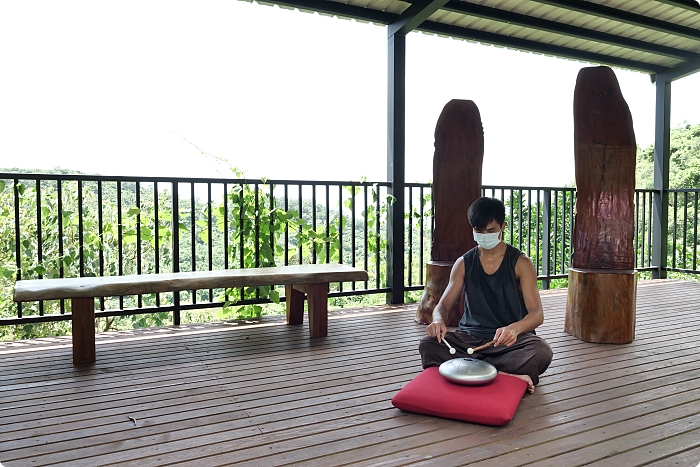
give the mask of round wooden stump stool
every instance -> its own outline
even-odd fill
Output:
[[[631,343],[635,337],[637,272],[630,270],[582,269],[571,268],[568,275],[568,291],[565,321],[565,332],[586,342],[620,344]]]
[[[433,310],[438,303],[449,283],[449,278],[454,262],[444,261],[430,261],[426,263],[426,281],[424,291],[418,306],[415,321],[422,324],[428,324],[432,322],[432,314]],[[458,326],[460,320],[464,312],[464,293],[461,297],[443,317],[446,326],[451,327]]]

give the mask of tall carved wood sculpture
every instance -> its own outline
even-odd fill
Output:
[[[418,309],[415,320],[422,323],[432,322],[432,313],[449,282],[450,272],[455,261],[462,255],[476,245],[473,239],[472,228],[468,221],[467,212],[470,205],[481,196],[484,143],[483,130],[479,111],[474,102],[465,100],[451,100],[444,108],[438,120],[435,131],[435,150],[433,164],[433,190],[434,216],[435,223],[430,261],[426,265],[426,284]],[[447,326],[457,326],[464,310],[464,298],[462,293],[462,297],[443,318]]]
[[[574,96],[574,118],[575,170],[577,193],[575,224],[573,235],[573,266],[569,271],[569,282],[565,323],[565,332],[585,341],[603,343],[630,343],[634,338],[635,328],[637,275],[634,271],[634,204],[636,144],[631,115],[613,71],[607,67],[589,67],[579,71]]]

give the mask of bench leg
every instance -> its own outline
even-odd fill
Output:
[[[304,300],[304,292],[296,289],[291,285],[285,285],[286,293],[286,316],[287,324],[294,325],[301,325],[303,322]]]
[[[328,283],[319,283],[317,284],[307,284],[305,288],[307,293],[310,337],[326,337],[328,332]]]
[[[96,361],[95,338],[95,325],[94,298],[71,298],[72,316],[72,328],[73,364],[92,363]]]

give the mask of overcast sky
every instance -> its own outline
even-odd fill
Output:
[[[229,172],[200,151],[228,160],[254,178],[322,180],[386,180],[386,92],[387,44],[385,27],[231,0],[171,1],[28,1],[0,1],[0,165],[27,168],[66,168],[105,175],[230,176]],[[484,183],[559,186],[573,182],[573,91],[578,70],[586,64],[413,33],[407,36],[407,181],[428,182],[432,176],[433,132],[441,109],[451,99],[472,99],[480,109],[485,135]],[[632,113],[638,144],[645,146],[653,142],[654,88],[646,74],[615,70]],[[673,83],[672,128],[685,121],[700,124],[700,73]]]

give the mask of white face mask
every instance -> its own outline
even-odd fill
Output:
[[[499,237],[501,232],[487,233],[479,233],[474,230],[473,236],[478,245],[487,250],[493,249],[501,242]]]

